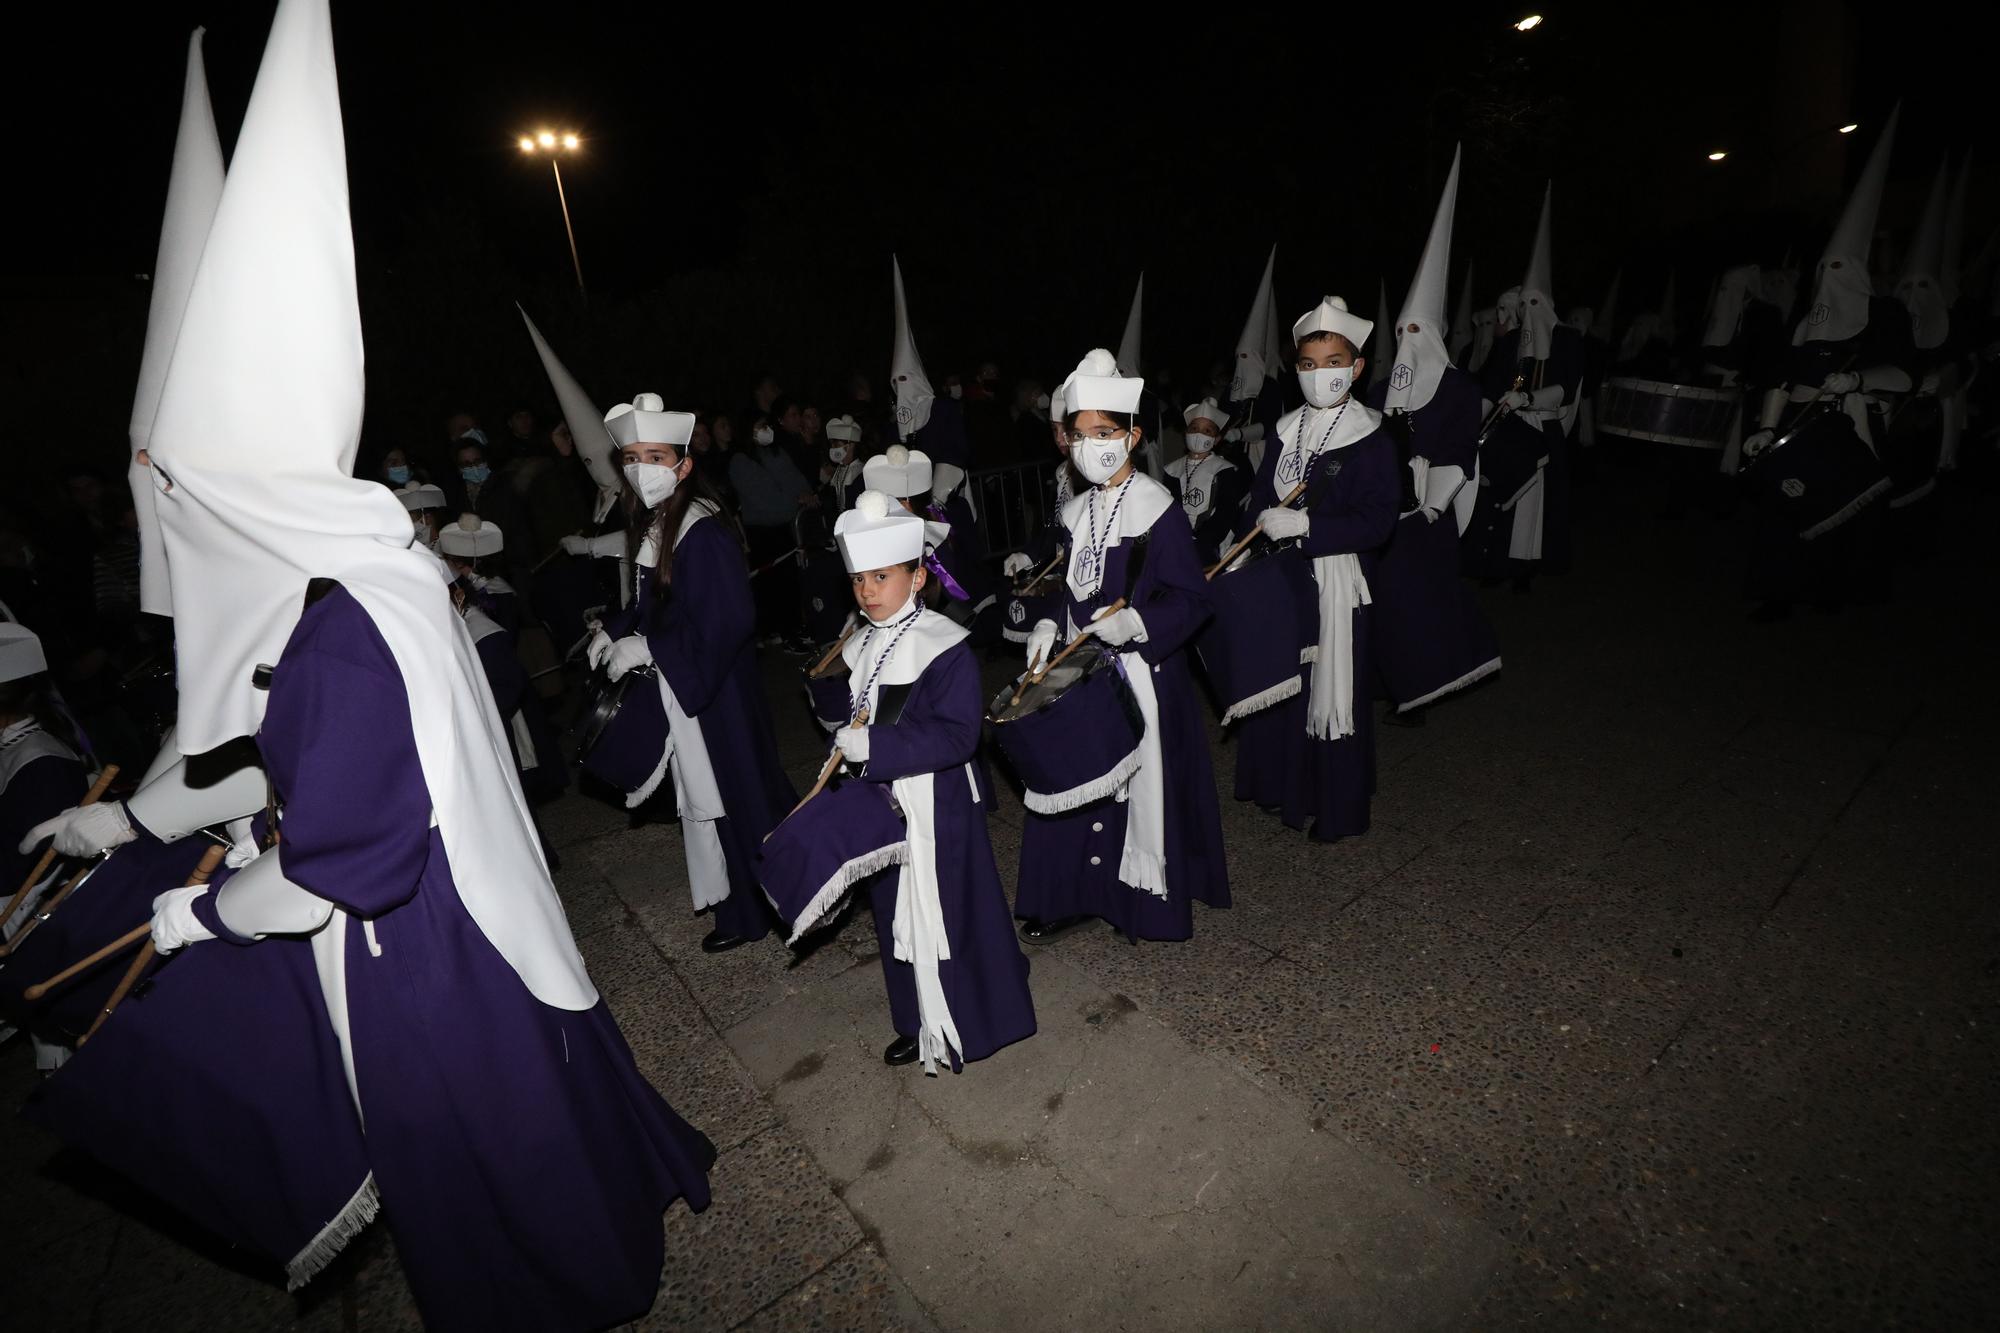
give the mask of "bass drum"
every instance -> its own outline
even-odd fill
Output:
[[[1727,449],[1736,431],[1742,391],[1616,376],[1603,382],[1594,412],[1596,430],[1634,440],[1713,450]]]
[[[668,720],[655,669],[635,669],[614,682],[600,669],[591,676],[575,726],[577,766],[587,773],[628,794],[639,789],[658,772],[667,737]]]

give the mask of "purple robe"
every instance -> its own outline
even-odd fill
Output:
[[[1235,796],[1278,813],[1288,827],[1304,830],[1310,822],[1314,838],[1328,840],[1367,832],[1374,784],[1373,718],[1365,693],[1370,674],[1372,605],[1361,605],[1353,613],[1354,734],[1336,739],[1315,739],[1306,730],[1315,665],[1304,668],[1300,694],[1237,721]],[[1310,574],[1310,559],[1342,553],[1356,554],[1372,589],[1382,548],[1393,532],[1400,493],[1396,448],[1386,430],[1380,429],[1336,451],[1313,470],[1304,506],[1312,522],[1299,548],[1269,558],[1294,562],[1294,588],[1307,643],[1317,643],[1319,618],[1316,586]],[[1267,449],[1242,522],[1246,531],[1264,509],[1276,506],[1275,471],[1284,450],[1275,438]]]
[[[1510,413],[1498,421],[1480,449],[1481,478],[1474,513],[1462,544],[1462,565],[1467,576],[1492,579],[1527,576],[1539,571],[1566,573],[1571,563],[1571,496],[1566,432],[1559,418],[1546,418],[1539,429]],[[1576,400],[1584,372],[1583,337],[1572,326],[1558,325],[1553,332],[1547,360],[1517,359],[1497,349],[1480,372],[1480,389],[1486,399],[1497,403],[1519,376],[1525,389],[1561,384],[1565,407]],[[1517,509],[1500,509],[1540,467],[1543,474],[1542,556],[1539,561],[1516,560],[1509,554]]]
[[[1499,659],[1497,638],[1460,575],[1459,537],[1454,514],[1448,509],[1432,521],[1419,508],[1401,516],[1371,578],[1374,676],[1382,693],[1400,708],[1420,706],[1493,670]],[[1408,414],[1410,456],[1425,458],[1433,467],[1459,467],[1473,486],[1477,435],[1481,421],[1481,400],[1477,383],[1462,370],[1447,367],[1430,402]],[[1369,405],[1379,411],[1387,391],[1385,383],[1369,391]]]
[[[692,523],[675,550],[671,591],[664,599],[655,594],[651,569],[640,569],[640,594],[634,606],[605,626],[613,640],[633,632],[644,633],[656,661],[686,713],[700,722],[726,816],[716,821],[729,873],[729,896],[713,908],[716,928],[748,940],[768,935],[774,917],[756,877],[755,849],[797,801],[797,793],[784,773],[754,648],[755,611],[743,555],[725,522],[711,516]],[[667,743],[663,714],[652,734],[636,734],[637,727],[613,733],[604,743],[639,746],[656,764]]]
[[[978,757],[984,712],[978,663],[968,644],[960,643],[936,657],[913,683],[894,722],[868,726],[870,754],[861,779],[884,784],[925,773],[932,773],[938,884],[951,957],[939,964],[940,980],[961,1045],[952,1063],[978,1060],[1037,1031],[1026,960],[1019,946],[985,824],[989,799],[975,799],[972,775],[981,768]],[[899,872],[892,868],[871,878],[870,889],[893,1024],[899,1036],[916,1037],[920,1028],[917,982],[913,964],[895,959],[892,931],[899,889]]]
[[[1152,525],[1143,543],[1146,551],[1135,583],[1127,575],[1139,542],[1122,539],[1106,549],[1104,578],[1096,595],[1082,602],[1066,591],[1067,615],[1080,626],[1127,590],[1146,627],[1147,641],[1126,645],[1150,666],[1157,703],[1163,776],[1167,896],[1163,898],[1118,879],[1126,828],[1126,808],[1113,797],[1054,815],[1025,813],[1015,914],[1031,920],[1052,921],[1075,915],[1093,915],[1108,921],[1130,939],[1183,940],[1192,937],[1192,900],[1199,899],[1212,908],[1228,908],[1231,899],[1203,707],[1186,661],[1186,647],[1208,615],[1208,589],[1183,509],[1173,502]]]

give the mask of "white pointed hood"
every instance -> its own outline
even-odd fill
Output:
[[[1460,168],[1460,154],[1455,152],[1426,243],[1394,329],[1394,366],[1390,373],[1384,407],[1386,411],[1417,410],[1428,404],[1435,393],[1444,369],[1453,362],[1443,336],[1451,242]],[[1469,326],[1469,280],[1465,298]]]
[[[904,283],[898,260],[892,255],[892,266],[895,312],[895,339],[892,354],[891,380],[895,398],[895,411],[900,437],[907,442],[928,423],[935,395],[918,353],[910,327]]]
[[[1254,399],[1262,389],[1264,379],[1277,374],[1279,358],[1276,351],[1275,317],[1273,283],[1276,245],[1269,253],[1252,305],[1236,345],[1236,358],[1229,391],[1231,401]]]
[[[387,488],[351,476],[363,404],[363,354],[349,218],[342,125],[327,0],[280,0],[209,240],[197,269],[151,438],[158,509],[174,593],[179,694],[178,745],[192,755],[260,728],[266,695],[251,682],[258,663],[277,663],[300,617],[309,579],[335,578],[365,608],[395,658],[408,698],[419,763],[461,899],[475,922],[539,1000],[577,1011],[596,1002],[546,871],[489,687],[464,623],[452,609],[440,561],[416,548],[404,508]]]
[[[139,606],[142,612],[171,616],[173,608],[149,470],[137,461],[137,453],[148,448],[161,393],[195,273],[222,195],[225,169],[206,82],[202,46],[204,29],[196,27],[189,40],[182,106],[159,244],[153,272],[146,336],[128,434],[134,457],[128,475],[141,546]]]
[[[605,424],[603,413],[554,353],[533,321],[517,303],[520,312],[555,396],[575,447],[600,495],[618,496],[622,490],[622,476],[616,459],[617,446]]]
[[[1520,287],[1521,345],[1519,355],[1524,358],[1546,359],[1549,354],[1553,332],[1559,321],[1552,291],[1551,246],[1552,181],[1545,188],[1545,196],[1536,231],[1527,270]]]
[[[1144,272],[1139,278],[1117,353],[1116,361],[1120,375],[1135,377],[1141,375],[1141,330],[1144,283]]]
[[[1904,270],[1895,287],[1895,295],[1909,312],[1914,346],[1929,350],[1943,344],[1949,330],[1949,312],[1940,278],[1947,207],[1947,163],[1940,162],[1922,217],[1905,260]]]
[[[1469,263],[1451,319],[1448,347],[1454,364],[1465,364],[1463,359],[1473,343],[1473,312],[1474,266]]]
[[[1960,269],[1962,257],[1965,213],[1972,165],[1972,151],[1968,149],[1954,183],[1945,218],[1939,276],[1947,306],[1956,305],[1960,292]]]
[[[1806,316],[1795,331],[1793,341],[1841,341],[1855,337],[1866,327],[1873,286],[1869,268],[1870,250],[1900,113],[1898,104],[1877,141],[1823,253],[1816,272],[1814,291]]]

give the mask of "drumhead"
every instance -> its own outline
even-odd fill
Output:
[[[989,707],[989,718],[997,725],[1003,725],[1046,708],[1103,665],[1107,659],[1100,654],[1080,650],[1071,659],[1056,666],[1038,683],[1030,685],[1024,690],[1019,705],[1012,703],[1017,684],[1010,684],[995,695]]]
[[[594,674],[586,688],[585,700],[577,724],[579,762],[590,753],[609,727],[623,705],[627,692],[636,680],[652,681],[652,673],[644,668],[631,671],[616,681],[612,681],[600,670]]]

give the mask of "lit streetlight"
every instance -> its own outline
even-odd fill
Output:
[[[559,157],[561,153],[579,151],[581,144],[580,136],[573,132],[565,132],[559,135],[553,131],[544,129],[532,136],[523,135],[517,141],[518,148],[523,154],[532,156],[539,151],[548,155],[554,176],[580,295],[587,299],[575,238],[560,172]]]
[[[1511,25],[1517,32],[1526,33],[1539,27],[1544,21],[1543,16],[1536,14],[1531,14]]]
[[[1854,133],[1859,127],[1858,123],[1850,123],[1839,127],[1837,132],[1844,135]]]
[[[1712,162],[1722,162],[1727,156],[1727,152],[1722,150],[1716,150],[1707,154],[1707,159]]]

